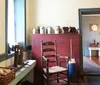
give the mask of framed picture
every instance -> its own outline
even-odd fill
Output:
[[[90,24],[90,31],[93,32],[97,32],[98,30],[98,24]]]

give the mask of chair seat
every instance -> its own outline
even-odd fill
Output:
[[[57,66],[52,66],[54,67],[49,67],[49,72],[50,74],[62,72],[67,71],[67,69],[63,67]],[[46,68],[43,69],[46,74]]]

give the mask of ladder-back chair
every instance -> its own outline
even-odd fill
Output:
[[[44,42],[42,39],[41,44],[41,52],[42,60],[41,58],[42,62],[41,61],[42,65],[42,81],[43,81],[42,83],[43,85],[47,84],[45,85],[50,85],[50,81],[55,80],[57,80],[57,83],[59,83],[59,79],[61,79],[67,82],[68,84],[67,85],[71,84],[69,83],[69,79],[68,66],[67,65],[69,64],[67,64],[69,60],[69,57],[67,56],[61,56],[57,54],[57,50],[56,41],[55,39],[52,43],[51,41]],[[62,67],[59,65],[59,61],[57,60],[60,58],[65,58],[66,60],[66,67]],[[64,75],[66,76],[62,76],[63,75]],[[66,77],[66,80],[65,78]]]

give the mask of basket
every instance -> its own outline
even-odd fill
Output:
[[[0,85],[8,85],[15,77],[15,69],[14,68],[10,68],[0,67],[0,69],[6,69],[10,70],[10,72],[4,75],[0,74]]]

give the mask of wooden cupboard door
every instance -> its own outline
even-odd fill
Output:
[[[77,75],[79,78],[80,74],[80,40],[79,35],[77,35],[72,37],[71,36],[72,42],[72,58],[75,58],[76,64],[77,69],[76,67],[77,70]]]
[[[54,39],[56,40],[57,44],[57,53],[63,56],[71,56],[71,47],[70,40],[72,40],[72,58],[75,58],[78,70],[77,68],[77,74],[79,74],[80,60],[80,41],[79,34],[70,33],[68,34],[33,34],[32,37],[32,53],[33,59],[35,59],[37,63],[36,62],[35,73],[35,79],[36,85],[41,85],[41,80],[42,80],[41,77],[42,79],[41,74],[41,40],[46,41],[54,41]],[[66,61],[62,59],[60,59],[61,65],[65,67],[66,65]],[[39,80],[40,82],[38,82]]]
[[[74,58],[75,58],[78,68],[80,64],[80,59],[79,61],[80,57],[80,43],[79,34],[33,34],[32,37],[32,49],[33,59],[36,59],[37,61],[37,68],[41,68],[41,40],[46,41],[52,41],[56,40],[57,44],[57,53],[63,56],[72,56]],[[70,43],[70,40],[72,40],[72,43]],[[72,49],[71,47],[72,44]],[[71,54],[72,51],[72,55]]]
[[[80,55],[80,45],[79,41],[80,43],[79,36],[76,36],[72,38],[72,57],[75,58],[77,64],[79,67],[80,61],[79,62]]]

